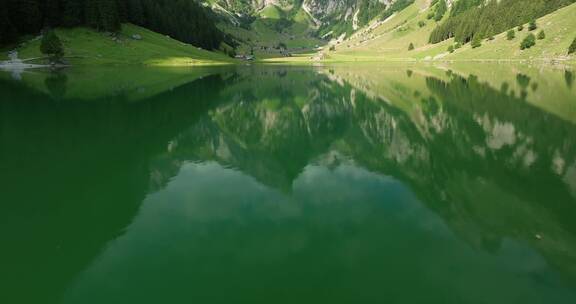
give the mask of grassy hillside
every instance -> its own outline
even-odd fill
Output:
[[[66,54],[66,60],[75,65],[107,65],[124,64],[166,66],[183,66],[217,64],[223,64],[233,62],[231,58],[219,53],[207,51],[131,24],[124,24],[117,39],[105,34],[87,28],[57,29],[57,33],[64,45]],[[39,50],[40,40],[36,38],[26,43],[18,49],[20,59],[37,58],[43,57]],[[135,35],[139,35],[141,40],[131,39]]]
[[[523,60],[545,61],[558,60],[576,63],[576,55],[567,56],[567,48],[576,36],[576,4],[565,7],[537,20],[538,28],[534,33],[545,30],[546,39],[536,40],[536,46],[526,50],[520,50],[520,43],[528,33],[527,25],[520,32],[515,28],[516,38],[508,40],[505,32],[495,35],[493,40],[482,40],[482,46],[473,49],[469,43],[449,54],[448,47],[454,44],[453,38],[433,45],[429,43],[430,34],[438,24],[448,18],[448,13],[439,21],[427,18],[431,11],[430,0],[417,0],[412,4],[383,21],[377,18],[344,41],[334,42],[315,55],[315,47],[327,42],[314,36],[318,29],[307,13],[300,7],[283,7],[271,5],[258,12],[259,17],[247,27],[223,22],[218,26],[241,41],[236,53],[247,54],[252,52],[265,63],[270,62],[283,64],[316,62],[385,61],[418,61]],[[67,60],[74,65],[132,64],[141,65],[174,66],[221,64],[238,62],[222,54],[207,51],[130,24],[124,24],[118,39],[86,28],[58,29],[58,33],[65,45]],[[41,58],[38,39],[33,39],[18,50],[21,58]],[[283,57],[284,53],[278,48],[283,44],[294,57]],[[6,58],[6,51],[0,51],[0,59]],[[142,36],[141,40],[131,39],[135,35]],[[414,44],[414,50],[407,50],[410,44]]]
[[[392,58],[407,58],[412,57],[408,52],[408,44],[413,43],[417,49],[426,47],[429,35],[437,24],[432,20],[428,20],[426,17],[429,12],[428,4],[429,0],[419,0],[405,9],[393,15],[384,21],[379,21],[356,33],[350,38],[336,46],[336,51],[328,54],[331,58],[344,59],[348,57],[353,57],[359,59],[367,59],[377,57],[385,59]],[[424,26],[420,27],[417,23],[424,22]]]
[[[412,43],[418,48],[425,48],[428,43],[428,39],[430,34],[436,25],[434,21],[426,18],[429,12],[429,0],[416,0],[413,4],[393,15],[383,21],[377,19],[355,33],[349,38],[340,43],[334,45],[335,50],[333,52],[328,45],[324,49],[321,56],[316,56],[312,53],[305,56],[283,59],[275,59],[276,62],[303,62],[308,61],[312,58],[324,58],[323,61],[377,61],[407,59],[412,59],[412,55],[407,52],[408,45]],[[420,22],[424,22],[424,27],[419,25]]]
[[[270,5],[268,6],[267,6],[258,13],[258,14],[261,18],[274,19],[279,19],[283,17],[284,13],[280,8],[275,5]]]
[[[516,38],[510,41],[506,40],[506,32],[496,35],[493,41],[484,40],[482,46],[474,49],[468,44],[452,53],[447,52],[448,46],[455,44],[452,39],[436,44],[428,44],[430,34],[438,23],[425,17],[430,13],[429,0],[416,0],[414,4],[395,14],[386,20],[373,23],[350,38],[334,46],[336,51],[323,50],[325,61],[369,61],[392,60],[545,60],[561,60],[576,61],[576,56],[567,56],[567,48],[576,36],[576,3],[536,20],[539,28],[532,32],[536,35],[540,30],[545,30],[546,38],[542,40],[537,40],[536,46],[524,51],[520,51],[520,42],[528,34],[527,25],[521,33],[516,30]],[[407,49],[412,42],[415,48],[412,52]]]
[[[269,5],[255,15],[258,17],[247,27],[238,26],[223,22],[218,25],[225,32],[230,34],[240,42],[237,52],[241,54],[248,54],[253,49],[257,58],[261,58],[280,57],[280,52],[276,47],[281,43],[287,46],[290,53],[296,53],[305,50],[311,50],[317,45],[325,44],[325,42],[315,36],[315,27],[309,15],[300,7],[283,8],[275,5]]]
[[[497,34],[494,40],[490,41],[486,40],[482,42],[483,46],[473,49],[468,45],[444,58],[451,60],[494,59],[502,59],[500,58],[526,60],[541,59],[545,60],[552,59],[569,59],[567,52],[569,46],[576,37],[576,4],[573,4],[543,17],[537,20],[538,29],[531,32],[536,36],[540,30],[545,30],[546,38],[542,40],[537,40],[535,46],[526,50],[520,50],[520,43],[529,33],[526,24],[524,30],[520,32],[515,28],[516,38],[509,41],[506,37],[506,33]],[[573,55],[572,60],[576,59]]]

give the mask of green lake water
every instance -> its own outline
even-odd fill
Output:
[[[576,71],[571,67],[487,66],[342,66],[324,67],[235,67],[180,69],[113,68],[91,69],[75,68],[58,72],[0,73],[0,303],[443,303],[576,303]]]

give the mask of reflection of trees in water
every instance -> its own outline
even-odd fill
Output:
[[[527,89],[530,84],[531,78],[528,76],[524,74],[519,73],[516,78],[517,80],[518,85],[521,87],[520,96],[520,98],[525,101],[528,95]]]
[[[529,105],[511,95],[503,94],[493,90],[487,85],[472,81],[464,81],[460,78],[454,78],[448,83],[433,79],[427,79],[429,88],[443,100],[446,110],[452,108],[452,120],[451,125],[456,133],[443,143],[449,144],[466,141],[456,146],[465,149],[452,156],[452,169],[446,163],[446,168],[458,179],[445,177],[444,188],[452,189],[452,201],[443,212],[449,212],[442,217],[453,222],[453,227],[465,227],[472,223],[483,228],[482,233],[525,240],[539,250],[553,264],[574,278],[576,256],[566,251],[564,247],[570,247],[572,252],[576,252],[576,227],[572,220],[576,214],[574,206],[575,196],[570,192],[569,164],[576,165],[576,150],[573,125]],[[533,237],[537,234],[545,235],[549,242],[540,242]],[[456,188],[447,183],[462,183],[462,179],[470,181]]]
[[[559,229],[573,231],[574,227],[569,223],[574,210],[568,206],[574,199],[566,182],[570,164],[574,163],[574,126],[525,103],[511,94],[505,94],[477,81],[474,77],[467,79],[454,77],[449,83],[433,78],[427,78],[427,85],[438,99],[431,98],[419,106],[424,120],[417,123],[400,111],[379,100],[374,100],[346,85],[340,86],[332,82],[310,82],[308,91],[293,94],[288,98],[277,97],[271,89],[265,95],[243,93],[234,103],[217,108],[210,117],[200,120],[199,124],[177,136],[178,146],[173,155],[183,159],[211,159],[240,169],[268,185],[284,189],[288,188],[307,164],[313,162],[332,149],[336,149],[371,170],[397,176],[412,186],[430,206],[445,216],[471,222],[482,222],[492,219],[493,223],[487,223],[486,235],[478,239],[494,239],[494,235],[511,236],[531,240],[533,231]],[[491,204],[470,197],[466,190],[477,188],[480,180],[488,181],[495,199],[490,200]],[[518,206],[503,210],[498,204],[509,195]],[[519,222],[497,222],[509,216],[513,218],[524,211],[525,217],[518,216]],[[542,217],[543,227],[531,226],[530,220]],[[496,232],[490,230],[493,224],[502,227]],[[455,203],[468,200],[469,207],[462,209],[465,205]],[[520,227],[527,228],[522,235],[515,232]],[[269,101],[276,98],[281,101],[271,106]],[[562,230],[550,231],[554,235]],[[453,214],[454,209],[463,214]],[[491,207],[478,209],[482,205]],[[559,203],[547,203],[551,200]]]
[[[575,126],[528,104],[506,89],[496,90],[472,77],[466,79],[454,75],[448,83],[431,77],[425,80],[434,97],[419,103],[420,120],[416,122],[404,113],[380,100],[375,100],[345,84],[339,85],[326,79],[308,83],[308,91],[295,91],[287,98],[280,98],[271,90],[264,94],[244,94],[236,102],[218,107],[211,115],[178,136],[179,144],[173,155],[180,159],[215,160],[227,166],[233,166],[273,187],[288,189],[306,165],[321,159],[332,151],[345,155],[370,170],[397,177],[410,185],[427,205],[441,215],[460,236],[472,244],[494,252],[505,237],[510,237],[530,243],[561,269],[573,275],[576,270],[569,267],[576,257],[562,248],[567,247],[576,249],[576,229],[572,220],[576,214],[573,204],[575,199],[570,190],[570,166],[576,165]],[[558,246],[535,240],[534,234],[538,234]],[[520,75],[519,81],[528,87],[530,82]],[[269,104],[272,99],[280,99],[279,103]]]
[[[565,81],[568,87],[571,88],[572,88],[574,81],[574,72],[569,70],[565,70],[564,75]]]
[[[49,292],[60,292],[77,273],[96,257],[105,244],[119,235],[130,223],[145,196],[164,187],[186,161],[216,161],[228,167],[234,167],[254,177],[263,184],[290,192],[293,183],[308,164],[319,163],[330,166],[342,156],[371,171],[393,176],[408,184],[426,205],[440,215],[457,234],[474,246],[495,253],[505,237],[522,240],[538,250],[557,268],[573,277],[575,273],[576,228],[572,221],[575,216],[572,168],[576,168],[575,127],[522,101],[510,92],[508,83],[496,90],[472,77],[465,79],[451,74],[449,82],[427,77],[426,86],[433,96],[413,93],[420,100],[412,116],[379,99],[375,99],[345,83],[332,81],[311,71],[271,70],[243,70],[225,77],[211,76],[138,103],[129,104],[120,99],[89,103],[62,102],[57,106],[39,95],[18,87],[0,87],[3,101],[28,101],[0,103],[2,130],[0,134],[0,183],[13,186],[0,194],[1,222],[9,228],[19,226],[15,219],[30,221],[28,238],[45,240],[37,243],[12,242],[2,254],[3,260],[12,260],[23,252],[29,255],[30,265],[13,265],[7,271],[19,274],[11,284],[15,293],[24,293],[24,279],[52,280],[37,297],[59,297]],[[45,82],[52,96],[65,96],[64,77]],[[53,269],[62,265],[68,267],[60,272]],[[534,234],[540,234],[544,240],[535,240]],[[36,214],[49,214],[41,219]],[[53,280],[52,273],[61,273]]]
[[[68,79],[66,73],[60,71],[56,71],[51,73],[45,78],[44,82],[47,89],[51,96],[57,99],[63,98],[66,92],[66,87]]]
[[[516,78],[519,85],[522,89],[526,89],[530,83],[531,79],[530,77],[524,74],[520,73],[518,74],[517,74]]]
[[[21,302],[56,302],[72,279],[97,257],[107,243],[123,233],[136,214],[142,201],[150,191],[156,168],[156,155],[166,150],[171,139],[208,109],[221,89],[222,81],[217,77],[209,77],[139,103],[126,103],[121,100],[97,100],[89,104],[72,100],[59,100],[57,104],[45,96],[31,91],[20,84],[0,83],[0,119],[2,123],[0,131],[0,183],[5,186],[0,193],[0,220],[2,239],[7,240],[0,255],[2,261],[12,261],[1,268],[11,278],[5,285],[3,298],[14,298]],[[51,96],[63,96],[61,84],[65,83],[65,75],[54,75],[46,80],[47,87],[51,87]],[[29,285],[41,288],[32,293],[28,292]],[[171,177],[178,172],[170,171]]]

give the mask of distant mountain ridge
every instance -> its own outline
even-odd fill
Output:
[[[294,15],[300,11],[308,15],[318,29],[324,34],[330,31],[329,28],[336,26],[341,29],[337,32],[346,32],[364,25],[383,11],[397,0],[200,0],[205,4],[212,7],[215,12],[224,12],[233,18],[246,16],[267,17],[266,12],[278,9],[283,12],[290,12]]]

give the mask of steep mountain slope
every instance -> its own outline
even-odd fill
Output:
[[[212,11],[201,7],[212,25],[217,20],[217,28],[206,33],[218,32],[222,39],[207,39],[205,49],[218,49],[231,56],[235,54],[253,54],[259,59],[282,62],[330,61],[433,60],[553,60],[576,61],[576,55],[568,55],[568,49],[576,37],[573,31],[576,27],[576,0],[357,0],[198,0]],[[151,58],[174,58],[172,49],[163,54],[146,50],[127,57],[122,55],[123,60],[111,59],[115,62],[150,62]],[[183,41],[194,40],[196,33],[168,22],[166,28],[178,27],[177,36],[161,31],[165,26],[143,26]],[[520,43],[530,35],[536,44],[521,51]],[[89,53],[92,61],[100,63],[99,52],[86,52],[84,47],[79,53]],[[187,58],[196,58],[184,55],[174,62],[188,64]],[[76,43],[75,39],[81,36],[71,35],[68,41]],[[38,55],[28,47],[22,52]],[[128,20],[135,19],[133,23],[139,24],[134,16],[128,16]],[[529,25],[533,20],[535,29],[529,29]],[[134,7],[129,7],[126,11],[134,11]],[[147,54],[142,61],[141,54]],[[114,54],[117,48],[109,53]]]
[[[204,0],[205,5],[210,6],[221,18],[220,28],[237,39],[240,44],[239,52],[243,53],[255,51],[261,55],[273,55],[280,52],[281,47],[287,48],[292,52],[312,49],[319,45],[325,44],[329,39],[349,35],[369,22],[385,10],[387,6],[397,1],[394,0],[250,0]]]
[[[343,21],[349,23],[355,22],[363,25],[384,10],[390,4],[396,2],[396,0],[204,0],[205,3],[220,12],[224,11],[237,16],[255,16],[272,17],[269,13],[278,17],[280,14],[273,12],[278,10],[295,12],[302,10],[314,21],[315,25],[335,24]]]
[[[487,38],[480,40],[481,46],[473,48],[466,40],[460,42],[461,48],[455,43],[455,38],[451,37],[435,44],[430,43],[431,36],[440,27],[450,21],[454,13],[451,9],[461,2],[447,3],[447,8],[444,14],[436,21],[434,15],[437,10],[438,1],[431,1],[437,5],[430,6],[431,0],[416,0],[412,5],[382,21],[376,21],[359,31],[343,42],[334,45],[331,52],[326,48],[320,58],[328,58],[334,60],[385,60],[414,59],[435,60],[512,59],[527,60],[531,59],[548,60],[555,59],[566,60],[574,60],[574,56],[567,56],[568,47],[576,35],[573,31],[576,27],[576,4],[572,4],[554,11],[540,18],[536,19],[537,29],[532,31],[535,36],[543,29],[546,38],[536,41],[536,45],[530,49],[520,50],[520,43],[529,33],[527,22],[523,24],[524,29],[520,31],[515,29],[516,38],[508,40],[506,36],[507,27],[503,32],[485,34]],[[484,20],[482,24],[489,28],[495,25],[496,21]],[[512,8],[503,10],[501,15],[506,15]],[[453,53],[449,52],[450,45],[454,49]],[[570,0],[561,3],[568,4]]]

